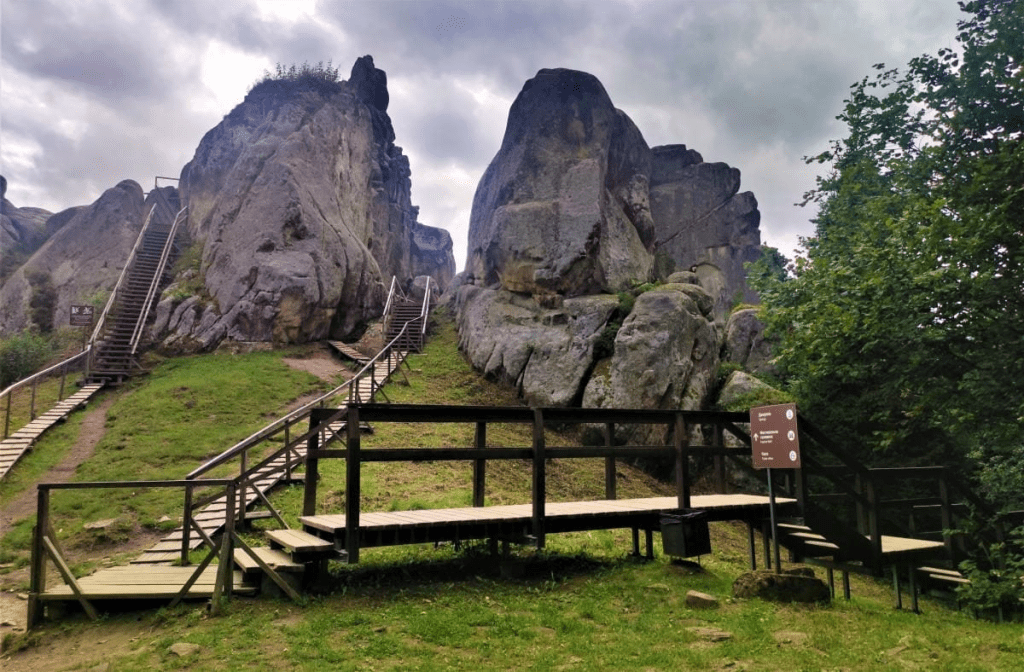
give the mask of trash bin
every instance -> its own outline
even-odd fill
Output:
[[[660,524],[664,554],[677,557],[692,557],[710,553],[711,549],[707,512],[702,510],[690,510],[679,514],[663,514],[660,519]]]

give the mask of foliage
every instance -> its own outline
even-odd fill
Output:
[[[957,587],[957,597],[965,605],[986,616],[993,616],[1001,620],[1023,610],[1024,604],[1024,525],[1012,531],[1007,540],[982,545],[974,558],[963,561],[960,565],[961,572],[971,582]]]
[[[27,278],[30,284],[31,292],[29,303],[31,320],[42,333],[50,333],[54,327],[54,314],[58,297],[49,272],[36,270],[28,273]]]
[[[315,65],[305,62],[298,66],[294,64],[287,67],[278,62],[273,73],[266,69],[261,77],[250,88],[249,93],[259,95],[270,94],[297,89],[310,89],[326,94],[337,92],[340,88],[339,68],[333,67],[329,59],[326,64],[322,60]]]
[[[25,330],[12,336],[0,339],[0,388],[4,388],[13,383],[41,369],[47,360],[53,353],[53,343],[51,339],[29,330]]]
[[[804,411],[828,427],[842,427],[847,449],[909,459],[950,464],[1020,462],[1024,449],[1019,428],[1024,419],[1024,190],[1020,177],[1024,159],[1024,30],[1024,3],[987,0],[961,4],[969,17],[959,23],[959,50],[945,49],[913,59],[904,72],[876,65],[877,74],[854,84],[840,119],[848,125],[848,135],[808,161],[832,165],[804,201],[818,204],[815,236],[803,241],[804,254],[795,261],[792,280],[784,281],[763,273],[750,278],[762,299],[768,332],[782,340],[776,354]],[[1016,475],[1017,504],[1024,493],[1024,471]]]

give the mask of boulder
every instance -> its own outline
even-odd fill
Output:
[[[827,585],[820,579],[802,574],[788,573],[777,574],[770,571],[756,571],[746,573],[737,578],[733,586],[733,596],[740,598],[759,598],[767,601],[808,603],[831,602],[831,594]]]
[[[411,184],[409,163],[396,140],[387,110],[386,76],[368,55],[357,60],[347,82],[268,81],[253,88],[242,103],[203,138],[192,160],[181,170],[182,201],[189,206],[189,234],[202,251],[196,268],[203,290],[182,310],[187,293],[173,291],[159,310],[163,331],[156,334],[170,350],[208,349],[225,340],[289,343],[349,335],[380,314],[392,275],[403,285],[417,275],[431,275],[443,288],[455,274],[449,234],[420,224],[410,198]]]
[[[764,325],[758,317],[757,309],[749,308],[735,311],[731,314],[726,325],[723,360],[738,363],[750,372],[767,372],[772,370],[771,363],[772,353],[770,343],[764,338]]]
[[[717,405],[722,409],[738,411],[747,411],[751,405],[744,400],[755,398],[765,399],[772,393],[782,395],[777,389],[744,371],[733,371],[727,378],[719,394]]]
[[[686,289],[693,285],[666,285],[646,292],[637,297],[633,309],[623,322],[614,340],[614,351],[606,367],[598,366],[584,392],[583,406],[602,408],[638,408],[695,410],[702,407],[712,387],[719,360],[717,330],[706,314]]]
[[[565,406],[577,404],[594,359],[594,347],[602,331],[618,304],[616,296],[602,295],[566,298],[557,308],[544,308],[535,300],[506,291],[463,285],[455,297],[461,348],[475,368],[489,377],[516,385],[520,394],[529,404],[539,406]]]
[[[70,305],[103,298],[114,286],[136,241],[144,219],[144,196],[142,188],[135,181],[125,180],[105,192],[91,205],[60,214],[67,219],[26,262],[9,277],[0,288],[0,332],[8,333],[28,327],[32,321],[29,306],[34,291],[48,283],[53,291],[52,323],[56,327],[67,325]]]
[[[526,294],[578,296],[620,291],[648,278],[652,270],[654,229],[649,200],[650,151],[638,129],[624,113],[614,108],[600,81],[587,73],[564,69],[544,69],[526,83],[511,107],[502,145],[478,184],[470,219],[467,271],[475,284]]]
[[[671,258],[677,269],[695,271],[701,278],[702,283],[715,299],[717,320],[724,322],[735,299],[756,304],[757,295],[746,286],[744,263],[758,260],[760,253],[759,213],[754,195],[749,192],[739,193],[740,171],[723,163],[705,163],[700,154],[682,144],[653,147],[650,186],[650,206],[656,232],[657,252]]]

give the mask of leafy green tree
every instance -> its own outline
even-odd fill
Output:
[[[815,235],[803,241],[803,254],[794,261],[794,278],[784,282],[766,272],[752,273],[751,281],[760,294],[769,331],[780,339],[779,362],[804,410],[829,426],[832,434],[877,464],[889,455],[905,465],[909,459],[977,467],[991,494],[1024,504],[1024,170],[1024,1],[979,0],[960,4],[967,17],[958,24],[957,47],[913,59],[904,71],[875,66],[877,73],[854,84],[840,119],[848,125],[847,135],[808,161],[831,165],[804,202],[818,204]]]

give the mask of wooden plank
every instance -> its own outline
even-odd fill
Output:
[[[272,530],[265,532],[268,538],[286,548],[291,552],[296,553],[322,552],[334,550],[333,544],[329,541],[320,538],[308,533],[297,530]]]

